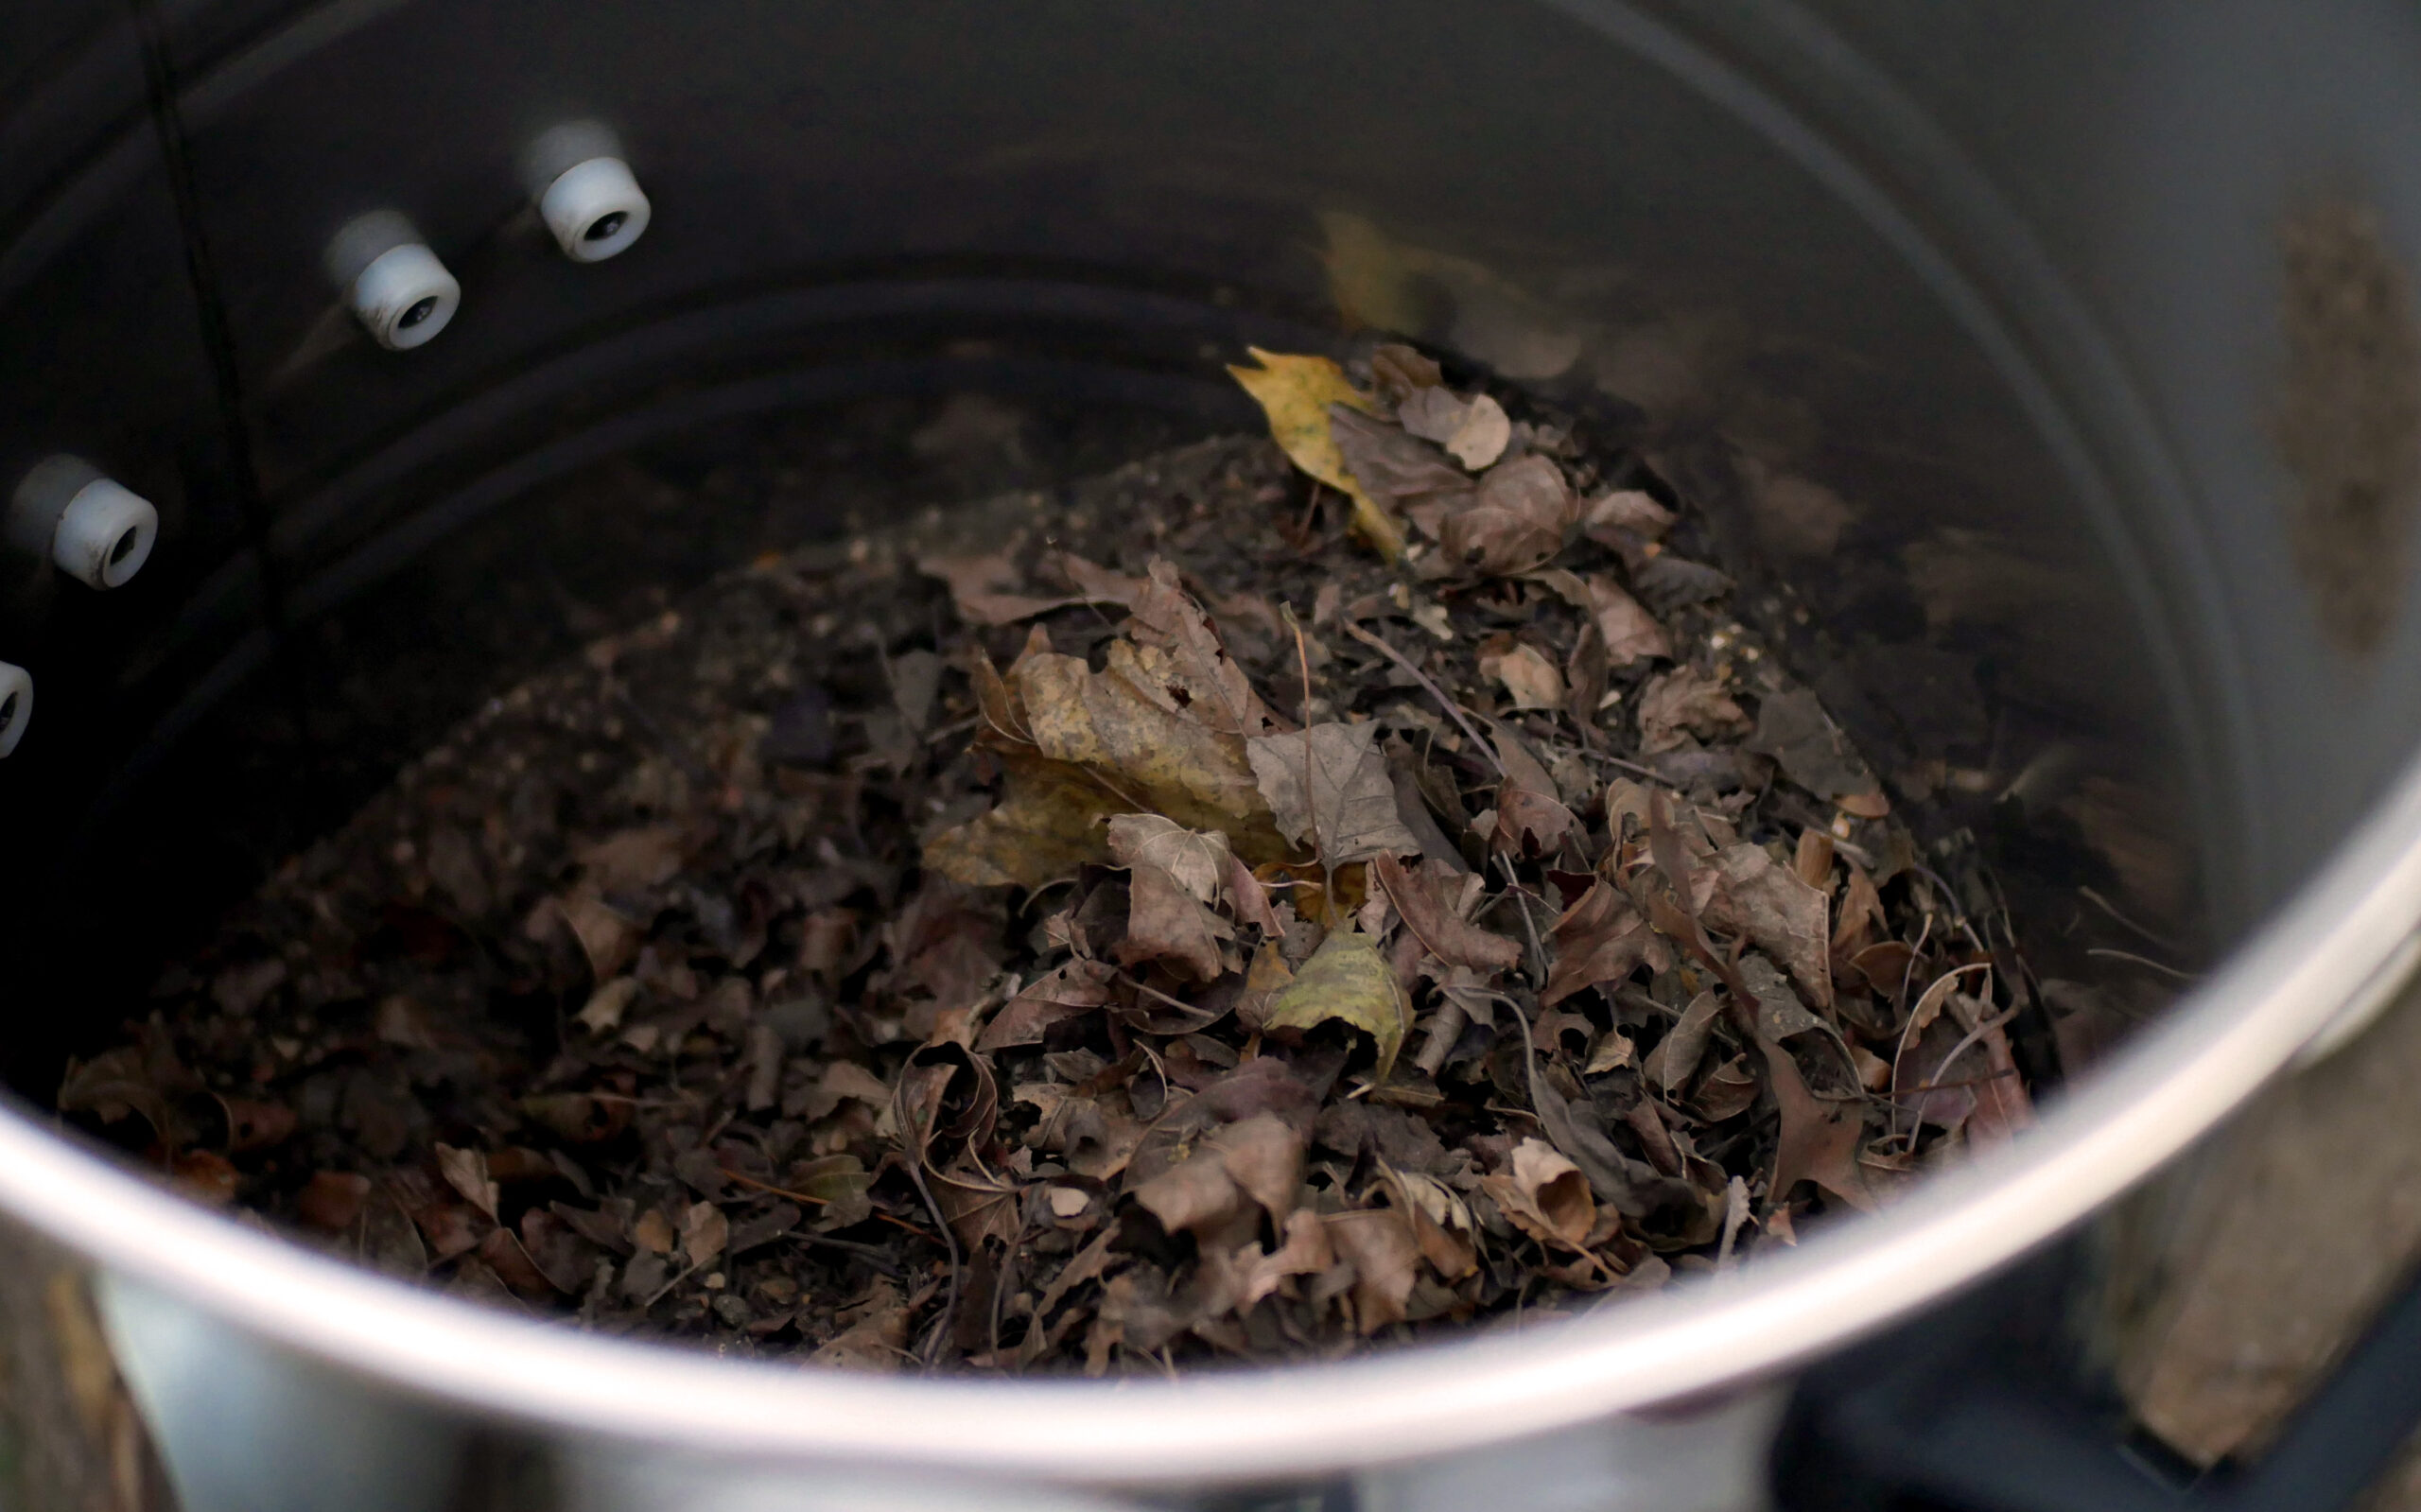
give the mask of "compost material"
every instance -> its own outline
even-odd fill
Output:
[[[1809,1222],[1878,1205],[1923,1166],[2012,1136],[2032,1115],[2008,1028],[2033,999],[2010,922],[1970,845],[1919,843],[1822,705],[1740,620],[1697,527],[1644,461],[1392,346],[1358,364],[1260,353],[1238,375],[1269,414],[1270,433],[1187,446],[1053,495],[1028,494],[758,562],[492,701],[340,830],[294,859],[159,988],[158,1011],[120,1048],[71,1067],[59,1104],[207,1199],[385,1271],[593,1328],[866,1367],[1161,1373],[1218,1359],[1328,1358],[1437,1330],[1563,1317],[1793,1242]]]

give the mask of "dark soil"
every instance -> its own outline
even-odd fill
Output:
[[[1816,700],[1741,620],[1684,504],[1642,463],[1534,414],[1495,439],[1418,357],[1381,349],[1372,419],[1334,421],[1352,477],[1420,540],[1397,566],[1348,534],[1346,503],[1258,437],[1184,446],[1053,495],[1024,494],[756,563],[494,699],[339,831],[296,856],[156,991],[158,1010],[121,1049],[70,1068],[60,1104],[211,1199],[392,1274],[597,1328],[870,1367],[1169,1369],[1211,1360],[1328,1357],[1440,1330],[1561,1315],[1745,1258],[2031,1121],[2030,1077],[2011,1037],[2046,1012],[1993,880],[1962,831],[1922,843]],[[1447,435],[1476,471],[1407,430]]]

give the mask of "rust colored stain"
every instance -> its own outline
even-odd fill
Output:
[[[2410,276],[2368,206],[2333,199],[2290,215],[2283,230],[2285,368],[2274,425],[2276,443],[2298,486],[2289,523],[2294,561],[2326,636],[2337,649],[2359,655],[2377,649],[2405,595],[2413,523],[2421,506],[2421,335]]]

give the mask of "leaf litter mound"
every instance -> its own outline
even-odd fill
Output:
[[[1646,462],[1448,383],[1419,352],[1384,346],[1352,374],[1324,357],[1261,354],[1239,373],[1272,431],[1164,453],[1053,497],[1018,494],[897,531],[765,560],[491,702],[340,831],[291,860],[159,988],[160,1009],[119,1048],[70,1067],[59,1105],[139,1149],[189,1190],[370,1266],[583,1326],[859,1367],[1158,1373],[1210,1361],[1329,1358],[1437,1330],[1562,1316],[1736,1262],[1840,1211],[1873,1208],[1921,1168],[2022,1130],[2032,1115],[2009,1028],[2032,999],[2010,922],[1970,845],[1918,846],[1855,749],[1730,609],[1732,585]]]

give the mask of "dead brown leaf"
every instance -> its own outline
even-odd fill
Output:
[[[985,1024],[978,1036],[975,1049],[985,1053],[1015,1046],[1041,1043],[1050,1028],[1059,1022],[1105,1007],[1114,999],[1108,986],[1113,969],[1106,963],[1079,958],[1071,960],[1020,991]]]
[[[1448,871],[1433,862],[1416,862],[1417,872],[1388,854],[1381,854],[1372,862],[1374,873],[1408,930],[1429,953],[1441,962],[1488,972],[1512,969],[1521,963],[1522,947],[1517,942],[1477,927],[1465,917],[1469,904],[1463,900],[1482,891],[1475,876]]]
[[[1352,1292],[1357,1328],[1366,1335],[1387,1324],[1405,1321],[1407,1305],[1419,1277],[1421,1254],[1406,1215],[1392,1207],[1326,1214],[1323,1220],[1328,1240],[1340,1260],[1350,1262],[1355,1272]]]
[[[1550,459],[1533,455],[1500,463],[1484,474],[1472,505],[1447,517],[1441,533],[1445,556],[1465,568],[1490,576],[1512,576],[1539,566],[1560,550],[1574,513],[1574,498],[1560,470]]]
[[[490,1178],[486,1158],[479,1151],[455,1148],[441,1142],[433,1147],[440,1173],[449,1186],[491,1220],[496,1220],[500,1195],[497,1184]]]
[[[1243,669],[1234,661],[1203,608],[1183,591],[1175,565],[1157,557],[1150,563],[1148,587],[1135,601],[1128,633],[1137,648],[1137,664],[1155,679],[1159,701],[1181,707],[1218,734],[1250,738],[1282,727],[1254,691]]]
[[[1623,981],[1644,961],[1651,937],[1649,927],[1622,891],[1601,878],[1559,917],[1552,929],[1558,951],[1540,1002],[1551,1006],[1588,987]]]
[[[1380,729],[1376,722],[1351,723],[1332,721],[1302,731],[1257,738],[1246,742],[1252,770],[1280,832],[1298,843],[1309,841],[1328,866],[1341,866],[1385,852],[1418,853],[1419,842],[1402,824],[1385,760],[1377,744]]]
[[[1113,816],[1107,823],[1108,849],[1113,864],[1126,868],[1141,864],[1160,867],[1200,903],[1214,904],[1234,859],[1223,833],[1189,830],[1155,813]]]
[[[1565,681],[1555,664],[1535,647],[1525,643],[1516,643],[1505,650],[1482,653],[1478,661],[1482,674],[1505,686],[1516,710],[1559,709],[1565,702]]]
[[[1787,1050],[1770,1038],[1759,1037],[1781,1122],[1773,1172],[1768,1186],[1768,1205],[1778,1208],[1786,1202],[1791,1188],[1805,1178],[1855,1208],[1871,1212],[1877,1205],[1858,1166],[1857,1154],[1864,1136],[1863,1104],[1822,1103],[1813,1095]]]
[[[1681,748],[1690,734],[1712,739],[1736,736],[1750,729],[1748,718],[1717,679],[1686,665],[1649,680],[1639,696],[1638,710],[1642,753],[1651,755]]]
[[[1675,651],[1664,626],[1627,592],[1603,574],[1594,574],[1585,580],[1593,619],[1603,639],[1609,663],[1620,668],[1644,659],[1672,659]]]
[[[1482,1177],[1482,1186],[1509,1222],[1540,1242],[1584,1253],[1598,1214],[1587,1179],[1577,1166],[1542,1140],[1525,1138],[1514,1148],[1507,1172]]]
[[[1789,779],[1817,797],[1829,801],[1880,793],[1876,779],[1826,714],[1813,690],[1797,689],[1766,696],[1760,704],[1755,730],[1743,744],[1750,751],[1773,757]]]
[[[1825,895],[1773,860],[1763,846],[1743,842],[1719,851],[1711,860],[1731,901],[1733,920],[1750,941],[1779,960],[1818,1009],[1830,1008],[1833,999]]]
[[[1129,867],[1130,901],[1126,935],[1113,947],[1121,963],[1129,966],[1147,960],[1158,960],[1178,965],[1197,982],[1211,982],[1225,972],[1218,942],[1233,939],[1233,928],[1197,899],[1190,889],[1164,867],[1139,860]]]

